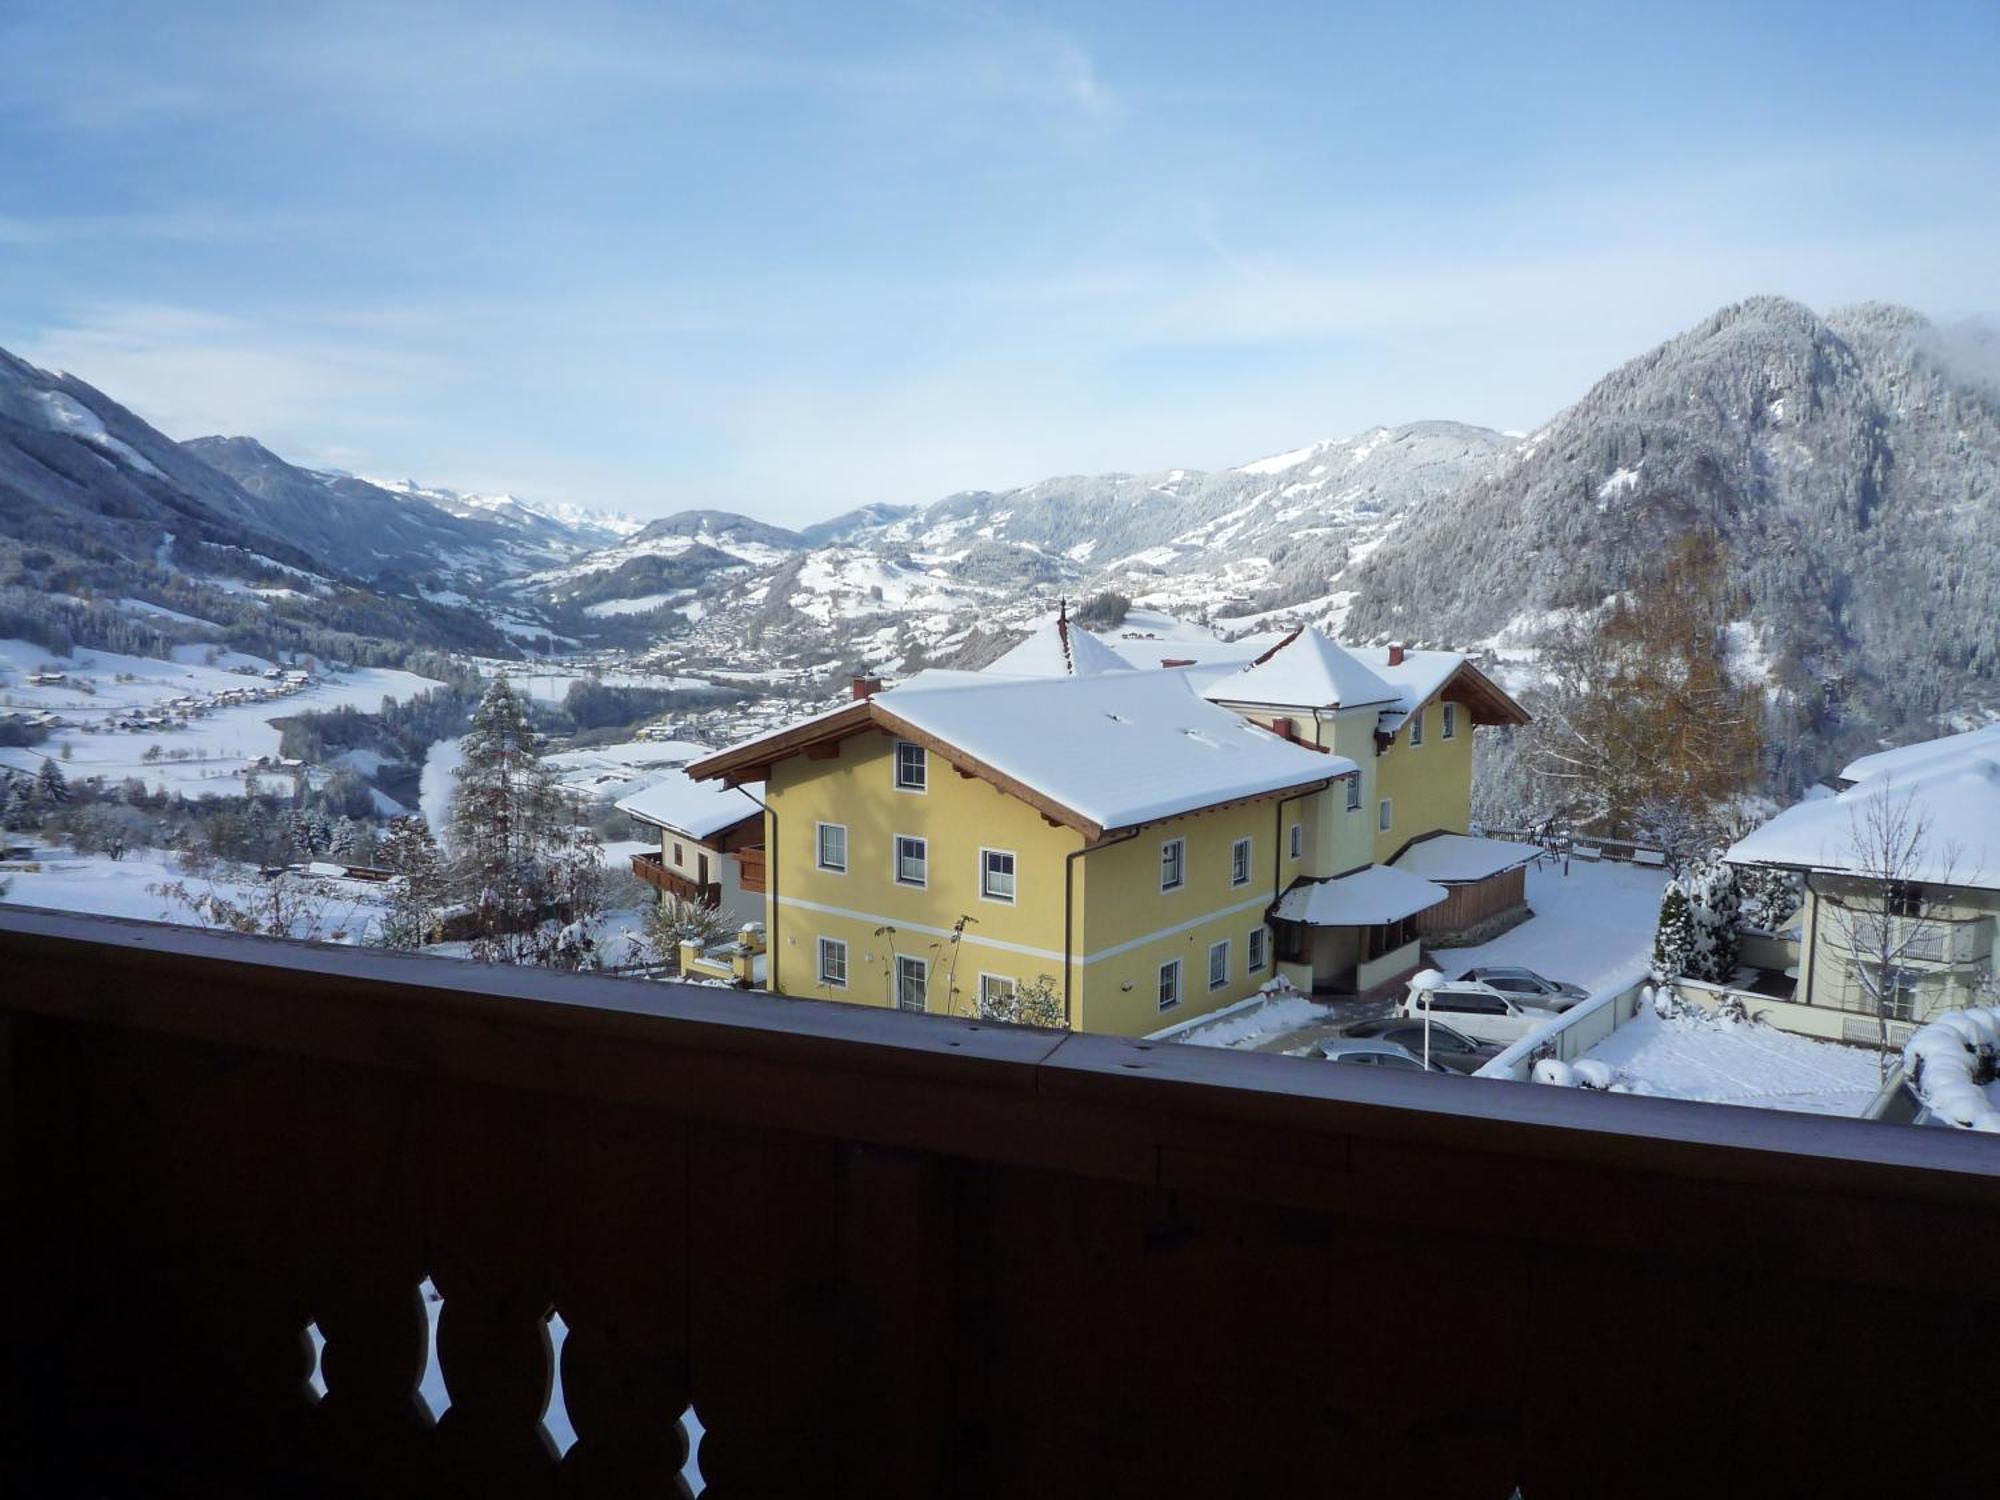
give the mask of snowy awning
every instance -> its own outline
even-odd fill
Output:
[[[1480,881],[1530,863],[1543,852],[1538,846],[1519,842],[1455,834],[1443,834],[1412,844],[1391,862],[1395,869],[1426,880],[1457,884]]]
[[[1444,902],[1449,894],[1442,886],[1390,867],[1377,865],[1343,876],[1297,885],[1285,893],[1272,912],[1275,918],[1318,926],[1372,926],[1398,921]]]
[[[749,819],[761,817],[761,807],[742,791],[715,783],[695,782],[680,771],[674,771],[615,803],[616,808],[650,825],[681,833],[697,841],[712,837]],[[746,790],[761,799],[764,790],[763,783],[750,783]]]

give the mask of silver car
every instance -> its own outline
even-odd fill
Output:
[[[1363,1038],[1333,1037],[1318,1044],[1319,1054],[1327,1060],[1346,1064],[1418,1071],[1425,1071],[1422,1059],[1397,1043]],[[1434,1061],[1430,1071],[1445,1071],[1440,1063]]]
[[[1551,980],[1528,968],[1521,966],[1498,965],[1471,968],[1460,976],[1461,981],[1476,982],[1543,1008],[1561,1012],[1588,998],[1590,992],[1573,984]]]

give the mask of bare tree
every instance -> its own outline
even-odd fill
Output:
[[[1850,812],[1849,858],[1841,875],[1812,889],[1828,909],[1839,945],[1851,956],[1851,969],[1869,1013],[1875,1015],[1883,1078],[1892,1067],[1891,1021],[1921,1021],[1918,986],[1923,972],[1911,963],[1942,958],[1952,930],[1945,918],[1955,895],[1959,847],[1950,841],[1934,846],[1930,814],[1907,793],[1898,796],[1886,776],[1875,794],[1861,797]]]

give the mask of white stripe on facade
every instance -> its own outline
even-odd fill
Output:
[[[1260,895],[1078,958],[1076,963],[1087,965],[1114,958],[1251,909],[1270,905],[1270,898]],[[899,929],[942,938],[954,937],[951,930],[787,896],[778,897],[780,906],[837,916],[880,926],[895,926]],[[957,936],[965,943],[1062,964],[1062,953],[977,935],[969,930]]]

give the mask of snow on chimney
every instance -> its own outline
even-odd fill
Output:
[[[1391,642],[1388,647],[1388,665],[1393,667],[1402,665],[1405,659],[1406,645],[1402,642]]]
[[[882,685],[880,678],[871,676],[857,676],[852,679],[851,692],[853,701],[861,701],[869,698],[881,691]]]

